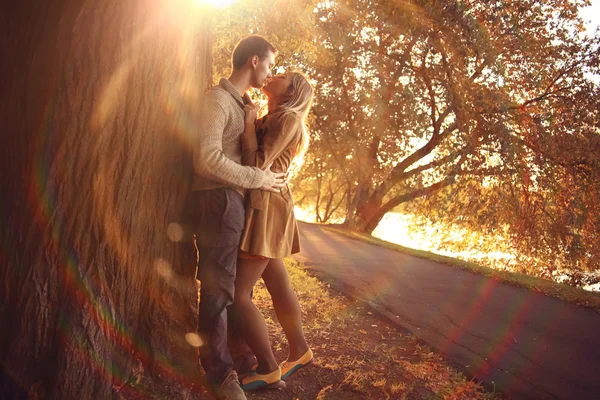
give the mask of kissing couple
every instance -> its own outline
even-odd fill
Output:
[[[300,251],[298,226],[294,214],[294,201],[286,180],[290,167],[302,157],[308,145],[307,117],[313,100],[313,89],[306,76],[295,71],[272,76],[277,49],[262,36],[252,35],[241,40],[232,53],[232,74],[207,92],[202,99],[199,124],[193,145],[194,181],[184,204],[183,222],[193,227],[198,257],[197,276],[201,283],[198,331],[203,344],[200,350],[200,359],[210,391],[219,399],[246,400],[245,392],[265,388],[283,388],[290,376],[313,361],[313,354],[303,335],[300,305],[292,288],[283,259]],[[252,300],[253,287],[261,277],[271,297],[276,314],[287,339],[289,352],[286,360],[278,364],[274,356],[264,318]],[[248,95],[249,88],[260,88],[268,100],[268,113],[258,118],[259,108]],[[237,348],[237,355],[229,348]]]

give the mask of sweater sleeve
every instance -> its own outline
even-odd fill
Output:
[[[262,186],[264,178],[264,172],[259,168],[240,165],[223,154],[223,133],[226,126],[226,112],[216,99],[207,96],[203,101],[201,109],[198,131],[198,138],[194,145],[193,152],[194,167],[197,174],[228,185],[249,189],[256,189]]]

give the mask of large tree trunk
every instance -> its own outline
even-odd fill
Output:
[[[385,215],[386,214],[381,212],[382,206],[382,201],[377,204],[367,201],[359,201],[354,214],[347,216],[344,225],[349,228],[359,232],[371,234],[376,228]]]
[[[343,225],[348,228],[359,232],[371,234],[383,217],[377,215],[382,206],[382,199],[372,200],[369,185],[365,182],[358,184],[354,189],[354,194],[347,196],[353,199],[352,203],[348,202],[346,218]]]
[[[135,382],[151,375],[158,386],[183,394],[193,391],[198,371],[196,350],[186,342],[186,333],[195,332],[197,300],[193,254],[167,237],[167,227],[190,184],[191,167],[185,150],[189,148],[198,97],[210,80],[207,36],[203,36],[194,2],[139,0],[7,1],[0,11],[0,80],[0,176],[0,322],[0,399],[28,396],[34,398],[89,399],[152,397],[147,386],[142,393]]]

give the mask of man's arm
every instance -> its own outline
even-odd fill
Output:
[[[198,138],[193,149],[194,166],[196,173],[231,186],[253,189],[261,188],[265,180],[265,172],[256,167],[242,166],[225,156],[222,147],[223,134],[226,123],[226,114],[221,105],[215,99],[206,98],[203,102],[198,133]]]

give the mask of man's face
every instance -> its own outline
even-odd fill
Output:
[[[270,98],[279,99],[286,95],[289,91],[293,81],[293,74],[289,72],[282,74],[280,74],[268,80],[266,84],[262,87],[262,91]]]
[[[251,86],[255,88],[261,88],[267,79],[272,76],[272,69],[275,64],[275,54],[272,52],[268,52],[267,56],[261,59],[257,57],[251,80]]]

